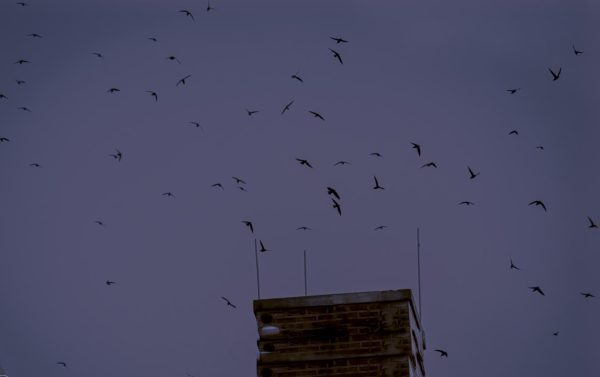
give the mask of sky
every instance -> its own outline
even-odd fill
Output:
[[[257,297],[254,239],[262,241],[268,251],[259,254],[261,298],[304,295],[303,253],[306,249],[309,295],[409,288],[417,295],[416,230],[421,229],[422,319],[426,335],[425,367],[428,376],[592,376],[599,372],[600,229],[590,227],[588,217],[600,225],[600,158],[598,118],[600,7],[597,2],[544,0],[470,1],[269,1],[213,0],[208,13],[206,0],[28,1],[25,7],[6,0],[0,3],[0,120],[0,172],[0,363],[10,377],[40,375],[51,376],[254,376],[258,335],[251,304]],[[339,192],[342,216],[335,211],[327,186]],[[434,349],[446,349],[449,358],[440,358]],[[221,297],[226,296],[238,309],[229,308]],[[373,190],[375,175],[384,190]],[[548,68],[562,73],[555,82]],[[307,159],[313,168],[302,165],[296,159]],[[547,210],[529,203],[542,200]],[[253,234],[241,221],[253,222]],[[470,180],[468,166],[479,175]],[[341,65],[329,48],[341,54]],[[540,286],[545,296],[530,290]],[[421,155],[411,146],[419,143]]]

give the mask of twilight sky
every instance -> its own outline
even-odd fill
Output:
[[[485,1],[274,1],[212,0],[210,13],[204,0],[27,1],[25,8],[7,0],[0,2],[0,94],[0,138],[10,139],[0,145],[0,362],[10,377],[43,376],[254,376],[258,337],[252,311],[256,290],[253,243],[256,236],[270,251],[259,254],[263,298],[303,295],[302,250],[307,249],[309,294],[416,288],[416,227],[422,229],[423,315],[427,344],[425,363],[428,376],[593,376],[600,372],[600,273],[600,229],[589,229],[587,215],[600,224],[599,67],[600,4],[592,1],[527,0]],[[341,195],[342,217],[333,208],[325,187],[334,187]],[[243,178],[247,191],[240,190],[231,176]],[[239,308],[229,309],[219,297],[226,296]],[[449,358],[438,358],[435,348],[447,349]],[[329,36],[341,36],[350,43],[336,44]],[[120,162],[110,156],[117,148],[124,154]],[[527,205],[541,199],[549,210]],[[334,58],[329,47],[341,53],[343,65]],[[546,296],[531,292],[530,286],[541,286]],[[385,190],[372,190],[375,175]],[[307,159],[314,168],[299,165],[295,158]],[[554,82],[548,68],[563,72]],[[481,174],[470,180],[467,165]],[[241,221],[252,220],[254,235]],[[585,299],[580,292],[591,292],[599,297]],[[308,111],[321,113],[325,121],[312,117]],[[282,115],[282,108],[293,99],[291,109]],[[432,160],[439,168],[420,168]],[[421,157],[410,145],[421,144]],[[510,257],[521,270],[510,270]],[[191,10],[195,20],[178,11]],[[572,45],[585,52],[576,57]],[[188,74],[185,86],[175,84]],[[305,82],[291,79],[296,72]],[[246,109],[260,111],[248,117]],[[147,91],[156,91],[158,102]]]

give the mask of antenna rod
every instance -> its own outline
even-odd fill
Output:
[[[304,250],[304,284],[305,296],[307,296],[307,272],[306,255],[306,250]]]
[[[260,281],[259,264],[258,260],[257,241],[255,237],[254,242],[255,259],[256,265],[256,271],[257,285],[258,299],[262,298],[261,297],[260,286]]]
[[[418,267],[417,265],[418,271],[418,285],[419,307],[419,322],[421,322],[422,307],[421,306],[422,301],[421,288],[421,277],[420,256],[420,231],[418,226],[417,229],[417,261]]]

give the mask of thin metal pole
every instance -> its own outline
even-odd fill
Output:
[[[256,265],[256,271],[257,285],[258,299],[261,299],[260,282],[259,263],[258,258],[257,241],[255,237],[254,242],[255,259]]]
[[[421,277],[420,256],[420,231],[418,227],[417,228],[417,261],[418,267],[417,265],[418,271],[418,284],[419,306],[419,321],[421,321],[422,309],[421,304],[422,304],[421,283]]]
[[[306,250],[304,250],[304,284],[305,296],[307,296],[307,271],[306,254]]]

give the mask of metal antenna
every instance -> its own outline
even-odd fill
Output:
[[[306,250],[304,250],[304,284],[305,296],[307,296],[307,271],[306,254]]]
[[[419,322],[421,322],[422,309],[421,304],[422,304],[421,283],[421,277],[420,256],[420,231],[418,226],[417,229],[417,264],[418,272],[417,270],[418,276],[418,285],[419,307]]]
[[[254,242],[255,259],[256,265],[256,271],[257,285],[258,299],[261,299],[260,282],[259,263],[258,258],[257,241],[255,237]]]

